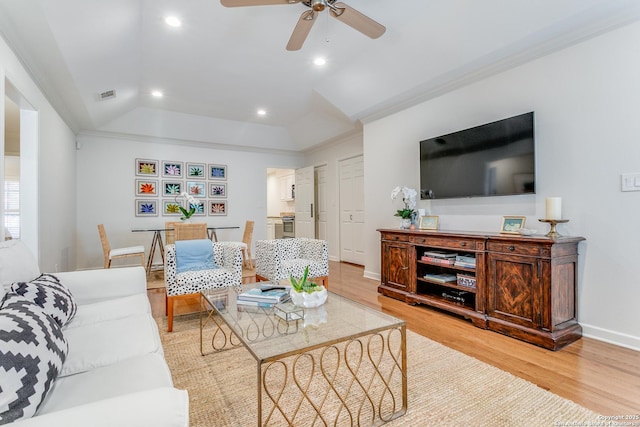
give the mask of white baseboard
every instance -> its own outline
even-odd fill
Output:
[[[583,336],[622,347],[631,349],[636,351],[640,351],[640,337],[621,333],[590,325],[580,323],[583,329]]]
[[[366,270],[365,270],[363,274],[363,277],[370,279],[381,281],[381,277],[380,273],[371,272]]]

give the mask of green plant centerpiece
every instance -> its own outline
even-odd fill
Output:
[[[294,278],[291,274],[290,278],[291,288],[290,294],[292,302],[297,306],[307,308],[317,307],[325,303],[327,298],[327,292],[324,286],[316,284],[308,277],[310,267],[306,266],[302,278]]]

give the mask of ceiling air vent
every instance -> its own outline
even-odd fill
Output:
[[[115,90],[109,90],[101,93],[99,95],[100,100],[106,100],[117,97],[116,96],[116,94]]]

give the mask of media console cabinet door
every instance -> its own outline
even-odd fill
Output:
[[[383,269],[383,280],[386,285],[406,291],[410,292],[412,282],[411,277],[411,264],[412,260],[411,253],[413,247],[409,245],[401,243],[384,242],[383,247],[382,261]]]
[[[539,260],[533,257],[513,256],[489,253],[488,258],[488,285],[487,312],[488,316],[526,327],[537,329],[547,326],[545,320],[548,316],[544,313],[543,294],[539,271]]]

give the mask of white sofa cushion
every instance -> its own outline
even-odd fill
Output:
[[[70,329],[100,322],[108,321],[152,312],[148,297],[144,294],[137,294],[120,298],[88,304],[79,305],[78,310],[74,318],[63,329],[63,331]]]
[[[37,278],[28,282],[17,282],[12,284],[11,291],[28,299],[43,308],[47,314],[54,318],[59,325],[63,326],[69,322],[75,316],[77,309],[77,305],[70,291],[62,284],[58,278],[50,274],[43,274]]]
[[[146,270],[140,266],[132,267],[86,270],[56,273],[56,275],[72,293],[78,305],[98,302],[135,294],[147,294]]]
[[[124,360],[117,363],[74,375],[59,378],[37,413],[37,416],[113,397],[160,387],[169,387],[173,385],[170,372],[163,357],[156,353],[139,356]]]
[[[64,333],[69,345],[69,353],[60,375],[61,377],[105,366],[133,357],[150,353],[156,353],[163,354],[156,323],[148,313],[135,316],[131,316],[106,322],[100,322],[89,324],[79,327],[66,329]]]
[[[40,271],[37,262],[35,258],[27,246],[20,240],[9,240],[0,243],[0,285],[7,286],[15,282],[27,282],[34,279],[40,275]]]
[[[139,427],[143,426],[164,427],[189,427],[189,408],[187,391],[164,387],[145,391],[123,395],[35,417],[15,423],[12,427],[49,427],[53,426],[76,427]]]
[[[52,386],[62,368],[68,350],[68,346],[58,323],[43,310],[40,306],[17,295],[8,295],[0,310],[0,424],[6,423],[33,416]]]

